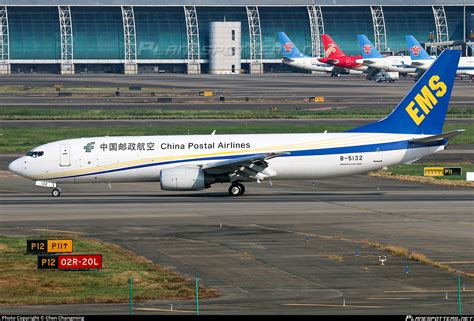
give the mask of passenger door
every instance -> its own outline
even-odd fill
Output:
[[[63,167],[67,167],[71,165],[71,160],[70,162],[71,157],[70,156],[70,144],[62,144],[60,147],[60,166]]]

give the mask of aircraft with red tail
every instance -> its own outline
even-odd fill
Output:
[[[356,60],[363,58],[361,55],[355,56],[350,56],[345,54],[333,40],[328,34],[321,35],[324,47],[325,53],[325,58],[319,58],[319,61],[331,65],[341,68],[345,68],[365,72],[367,71],[368,67],[356,62]]]

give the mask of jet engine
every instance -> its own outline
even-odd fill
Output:
[[[162,190],[176,191],[195,190],[200,190],[205,189],[210,187],[209,182],[206,182],[206,174],[202,171],[200,167],[196,166],[177,166],[177,167],[161,170],[160,175],[160,184]]]

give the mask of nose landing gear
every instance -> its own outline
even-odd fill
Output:
[[[233,184],[229,187],[228,191],[231,196],[240,196],[244,194],[245,192],[245,188],[243,184],[236,182],[238,183],[231,183]]]
[[[58,183],[47,181],[36,181],[35,184],[36,186],[48,188],[53,188],[51,195],[54,197],[59,197],[61,193],[61,190],[57,184]]]

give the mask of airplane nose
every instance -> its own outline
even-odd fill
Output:
[[[22,176],[23,170],[24,169],[23,162],[21,158],[15,160],[9,164],[8,169],[12,172],[18,175]]]

